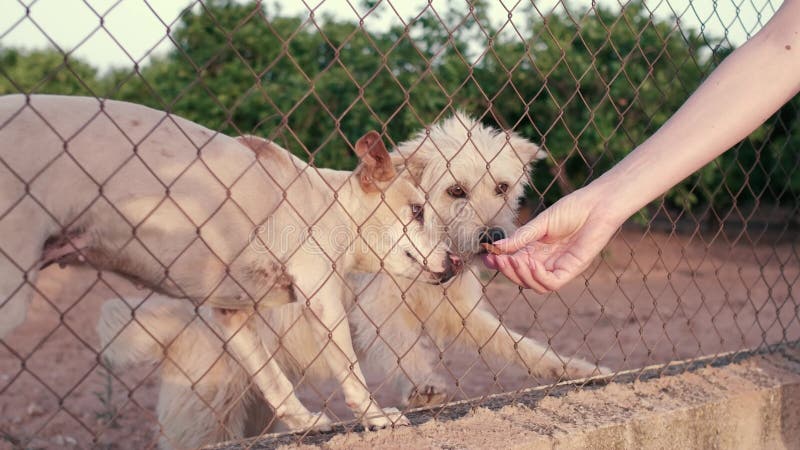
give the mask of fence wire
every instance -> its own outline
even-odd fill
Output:
[[[800,99],[795,98],[750,137],[644,209],[625,225],[582,277],[556,292],[543,296],[517,286],[480,264],[481,244],[504,237],[555,200],[592,180],[657,129],[721,59],[768,20],[778,2],[661,2],[593,3],[420,2],[416,5],[390,1],[297,3],[195,1],[172,18],[157,1],[77,2],[71,7],[93,16],[94,24],[73,47],[65,47],[47,26],[58,5],[43,0],[2,3],[6,27],[0,33],[0,111],[0,316],[0,432],[12,448],[192,448],[287,430],[296,444],[337,422],[336,432],[407,425],[406,412],[425,407],[436,418],[448,403],[469,398],[478,407],[499,392],[521,399],[524,389],[539,386],[545,395],[567,379],[575,390],[597,378],[611,379],[680,360],[714,361],[800,339],[796,293],[800,270],[797,235],[800,204]],[[165,31],[147,50],[132,50],[113,22],[136,21],[123,13],[133,3]],[[100,70],[79,54],[82,47],[100,38],[110,41],[127,64]],[[32,33],[47,40],[48,50],[14,47],[16,34]],[[28,297],[31,309],[18,327],[12,322]],[[74,103],[38,94],[82,96]],[[113,99],[155,108],[138,109],[102,99]]]

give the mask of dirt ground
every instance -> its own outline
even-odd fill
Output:
[[[683,236],[625,230],[611,243],[601,259],[583,278],[576,280],[556,294],[541,296],[519,288],[500,277],[488,281],[486,307],[501,315],[506,326],[549,344],[563,355],[577,355],[619,371],[761,345],[800,339],[797,291],[800,280],[800,250],[795,236],[770,245],[755,244],[746,236],[733,246],[725,236]],[[94,329],[101,303],[107,298],[136,292],[128,283],[110,275],[80,269],[52,267],[43,272],[37,286],[43,295],[36,299],[27,322],[0,345],[0,448],[12,448],[16,442],[31,448],[92,448],[137,449],[154,447],[159,434],[154,412],[158,382],[157,367],[144,367],[115,378],[97,363],[98,342]],[[499,362],[486,362],[475,352],[447,351],[442,370],[450,379],[456,398],[470,398],[538,385],[544,380],[530,379],[524,370]],[[347,417],[341,396],[336,396],[332,410],[338,417]],[[302,397],[312,408],[319,399],[307,393]],[[377,389],[378,400],[387,396],[385,390]],[[370,379],[372,386],[379,386],[379,380]]]

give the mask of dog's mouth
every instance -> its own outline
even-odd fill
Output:
[[[408,251],[405,251],[405,255],[415,263],[420,269],[430,277],[423,278],[425,283],[436,285],[445,284],[458,274],[463,266],[460,258],[449,253],[445,262],[445,270],[441,272],[435,272],[431,270],[425,265],[420,262],[415,256]]]

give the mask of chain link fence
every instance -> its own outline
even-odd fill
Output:
[[[595,3],[326,1],[294,4],[196,0],[172,15],[162,3],[143,0],[83,1],[67,7],[90,17],[92,26],[84,30],[62,17],[63,27],[79,29],[81,37],[67,48],[49,27],[63,2],[2,1],[4,29],[0,29],[0,94],[0,187],[0,287],[0,429],[5,446],[24,448],[189,448],[291,430],[281,443],[306,443],[321,430],[351,433],[367,427],[402,426],[418,407],[439,418],[448,403],[470,398],[472,407],[490,404],[492,394],[507,393],[510,399],[583,387],[594,380],[623,380],[654,367],[660,375],[675,361],[723,362],[744,353],[795,344],[800,337],[796,293],[800,269],[798,241],[800,198],[800,100],[795,98],[747,139],[648,206],[627,223],[580,279],[547,296],[522,289],[480,264],[481,244],[500,238],[556,200],[597,177],[663,124],[719,61],[768,20],[780,2],[603,2]],[[95,40],[107,41],[124,63],[101,67],[82,52]],[[154,22],[163,35],[143,45],[121,30]],[[47,41],[47,49],[14,44],[34,35]],[[45,98],[33,94],[64,94],[84,99]],[[18,310],[31,297],[24,322]]]

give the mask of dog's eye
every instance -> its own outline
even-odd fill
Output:
[[[410,207],[411,207],[411,211],[412,219],[422,223],[424,222],[424,210],[423,205],[419,204],[411,204]]]
[[[452,185],[454,186],[450,186],[447,190],[447,192],[451,197],[458,198],[463,198],[467,196],[466,192],[462,186],[458,185]]]
[[[507,194],[509,187],[508,183],[498,183],[495,189],[495,193],[498,195],[503,195]]]

